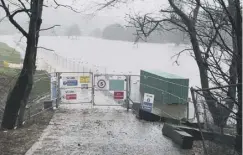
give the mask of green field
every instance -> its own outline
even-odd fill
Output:
[[[36,71],[35,75],[34,76],[34,82],[32,91],[29,99],[32,100],[43,94],[50,92],[50,78],[48,77],[48,73],[45,71]],[[2,61],[6,61],[12,63],[17,63],[17,64],[21,63],[21,56],[19,52],[12,48],[7,45],[8,44],[2,43],[0,41],[0,60]],[[14,82],[18,77],[19,74],[21,70],[19,69],[8,68],[4,67],[0,67],[0,76],[5,77],[12,81],[11,84],[12,85],[7,87],[11,88],[15,82]]]
[[[0,60],[3,60],[11,63],[15,63],[17,64],[21,63],[21,57],[20,53],[13,48],[9,47],[7,44],[0,42]]]
[[[30,101],[34,100],[35,99],[39,96],[43,96],[41,95],[48,93],[48,91],[50,95],[50,77],[49,77],[47,72],[45,71],[36,71],[36,73],[34,77],[34,83],[30,96]]]
[[[38,97],[39,96],[44,94],[50,92],[50,79],[47,72],[45,71],[36,71],[35,75],[34,76],[34,81],[33,88],[31,92],[30,97],[29,99],[32,100]],[[17,79],[20,72],[20,69],[2,68],[0,68],[0,77],[1,75],[1,74],[6,76],[10,78],[8,79],[13,79],[14,77],[15,81]],[[9,86],[12,87],[14,86]],[[14,84],[13,82],[12,84]]]

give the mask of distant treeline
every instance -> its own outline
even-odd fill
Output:
[[[42,36],[66,36],[70,37],[87,36],[92,36],[97,38],[101,38],[109,40],[116,40],[134,42],[137,38],[136,29],[131,27],[126,27],[119,24],[113,24],[109,25],[102,30],[102,29],[97,28],[90,32],[89,34],[85,33],[85,30],[81,30],[79,25],[77,24],[73,24],[69,26],[54,27],[56,28],[46,31],[41,31],[40,34]],[[187,36],[184,35],[184,33],[178,30],[174,30],[172,31],[154,32],[147,38],[146,39],[147,42],[154,43],[173,43],[177,44],[186,43],[188,42]],[[10,35],[14,34],[18,32],[15,28],[10,25],[11,26],[8,26],[0,27],[0,35]],[[137,40],[140,42],[143,42],[145,38]],[[51,27],[48,25],[42,25],[42,27]],[[24,25],[23,24],[24,28],[28,28]]]
[[[103,31],[100,29],[96,29],[91,32],[90,36],[106,39],[111,40],[117,40],[133,42],[137,40],[138,35],[135,28],[131,27],[125,27],[119,24],[113,24],[106,27],[105,27]],[[151,43],[173,43],[177,44],[186,43],[188,42],[187,36],[182,32],[178,30],[174,30],[172,31],[154,32],[151,34],[145,39],[143,35],[140,34],[140,37],[143,37],[138,40],[140,42],[144,42],[145,41]]]
[[[141,42],[146,41],[146,42],[155,43],[173,43],[177,44],[186,43],[188,42],[187,36],[182,32],[178,30],[168,31],[162,31],[154,32],[149,35],[149,37],[145,38],[144,37],[140,31],[138,36],[136,29],[132,27],[125,27],[119,24],[113,24],[108,26],[103,30],[101,37],[105,39],[114,40],[118,40],[134,42],[135,41],[139,38],[136,37],[140,36],[141,38],[137,41]]]

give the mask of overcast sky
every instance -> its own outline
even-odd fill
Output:
[[[118,3],[117,2],[116,7],[102,10],[97,14],[104,16],[122,17],[123,16],[131,11],[139,12],[143,11],[144,12],[148,12],[155,11],[159,10],[162,6],[167,4],[168,3],[167,0],[116,0],[119,1],[127,1],[127,3]],[[78,10],[88,14],[94,12],[99,6],[99,4],[103,4],[111,0],[57,0],[60,4],[64,4],[69,5]],[[52,0],[46,0],[48,4],[54,3],[52,1]]]
[[[117,23],[126,24],[124,19],[125,15],[129,13],[140,12],[157,12],[163,7],[167,4],[167,0],[128,0],[128,3],[120,3],[115,6],[117,7],[107,8],[95,13],[95,16],[87,16],[94,13],[97,8],[97,4],[104,3],[106,0],[57,0],[58,3],[68,5],[81,12],[82,13],[76,13],[68,9],[63,8],[53,9],[53,7],[48,8],[44,8],[43,19],[43,23],[57,23],[62,25],[67,23],[72,24],[76,23],[87,30],[91,30],[95,28],[100,28],[102,29],[109,24]],[[53,0],[46,0],[46,4],[50,6],[53,4]]]
[[[127,13],[142,12],[156,12],[167,3],[167,0],[126,0],[129,2],[125,4],[121,3],[117,4],[116,7],[110,8],[106,8],[101,11],[95,13],[97,14],[94,15],[99,16],[106,17],[114,20],[115,21],[122,21]],[[57,9],[54,13],[48,9],[50,11],[46,11],[44,14],[46,18],[52,18],[52,15],[61,20],[70,20],[62,17],[64,14],[68,14],[69,18],[73,19],[77,18],[77,16],[85,15],[94,13],[95,11],[98,7],[97,3],[103,3],[106,1],[104,0],[56,0],[61,4],[69,5],[71,6],[82,13],[78,14],[77,14],[67,9],[61,8]],[[51,5],[54,2],[51,0],[47,0],[47,4]]]
[[[55,0],[59,3],[65,5],[69,5],[82,13],[76,13],[68,9],[62,7],[55,9],[51,6],[54,4],[53,0],[45,0],[45,4],[49,6],[48,8],[44,7],[43,16],[43,26],[48,25],[58,24],[68,26],[68,25],[77,24],[85,31],[91,31],[95,28],[100,28],[102,29],[106,26],[110,24],[117,23],[125,24],[124,18],[126,14],[130,13],[139,12],[157,12],[163,7],[167,4],[167,0],[127,0],[129,2],[125,3],[120,3],[115,6],[117,7],[110,8],[106,8],[98,12],[96,12],[95,16],[87,16],[95,12],[97,8],[97,4],[103,3],[109,0]],[[18,16],[16,19],[27,24],[27,19],[22,16]],[[0,8],[0,16],[5,15],[4,11]]]

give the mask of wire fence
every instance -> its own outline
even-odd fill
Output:
[[[11,72],[6,71],[5,73],[3,70],[3,68],[1,68],[2,72],[0,72],[0,122],[1,122],[3,115],[5,107],[5,103],[7,99],[7,96],[9,92],[14,84],[17,78],[17,73]]]
[[[44,101],[49,100],[50,100],[51,89],[50,86],[50,75],[44,71],[39,71],[39,74],[36,74],[34,77],[34,83],[32,87],[32,90],[30,94],[28,103],[26,107],[25,118],[26,121],[38,113],[42,112],[44,109]]]
[[[31,102],[27,105],[28,111],[28,116],[30,116],[36,112],[39,112],[40,109],[43,108],[42,96],[50,94],[49,85],[50,87],[50,81],[49,74],[56,72],[66,72],[64,71],[73,72],[91,72],[94,74],[114,74],[129,75],[130,79],[130,87],[129,94],[130,104],[135,103],[141,103],[143,98],[144,92],[141,91],[141,87],[150,89],[149,92],[156,95],[155,105],[159,105],[158,103],[164,101],[157,101],[157,96],[161,96],[163,94],[169,97],[173,97],[184,103],[188,103],[188,99],[182,97],[175,93],[168,90],[163,89],[157,85],[152,85],[147,83],[141,82],[141,79],[152,79],[158,83],[165,83],[169,85],[176,86],[180,90],[185,89],[189,90],[189,87],[182,84],[179,84],[175,82],[153,76],[133,75],[132,71],[127,73],[113,70],[103,66],[87,63],[89,62],[81,58],[67,58],[57,54],[57,53],[49,51],[42,49],[38,49],[37,62],[37,70],[43,70],[35,73],[35,82],[29,101]],[[173,116],[177,114],[176,118],[181,119],[182,117],[186,117],[187,110],[186,104],[181,105],[173,105],[169,106],[170,108],[163,110],[165,107],[156,106],[157,110],[159,109],[159,113],[167,114],[165,115],[169,116]],[[114,92],[108,91],[103,91],[102,94],[107,97],[110,101],[114,100]],[[48,90],[46,90],[38,83],[45,83],[49,83]],[[124,100],[120,101],[115,101],[116,103],[121,104],[125,104]],[[33,105],[35,104],[40,105],[39,108],[35,108]],[[193,113],[194,108],[190,108],[191,113]],[[3,105],[0,111],[4,109],[4,105]],[[173,109],[178,109],[178,111],[174,111]],[[12,75],[18,76],[18,74],[14,74]],[[191,118],[194,116],[190,114]],[[85,93],[85,90],[81,91]],[[2,102],[4,103],[6,99]],[[29,105],[34,104],[31,106]]]
[[[45,71],[36,71],[36,73],[34,76],[34,80],[31,93],[30,92],[28,103],[27,102],[24,118],[26,120],[30,118],[30,116],[43,110],[43,102],[44,100],[48,100],[50,97],[50,78],[49,74]],[[1,68],[0,79],[1,77],[0,84],[0,123],[2,120],[6,103],[7,99],[9,93],[13,88],[19,75],[21,70],[20,69],[3,67]]]
[[[191,91],[195,110],[197,118],[197,122],[199,122],[203,125],[200,126],[200,131],[202,138],[202,144],[205,154],[210,155],[216,154],[233,155],[238,154],[235,148],[238,142],[236,141],[237,133],[236,134],[237,128],[236,130],[237,123],[236,119],[237,117],[236,113],[238,109],[237,105],[238,102],[237,97],[228,96],[225,90],[229,89],[233,86],[229,86],[223,87],[228,89],[219,88],[215,89],[214,88],[205,90],[201,89],[197,90],[192,89]]]
[[[90,64],[84,60],[80,58],[70,59],[72,58],[66,58],[53,52],[42,50],[40,48],[37,58],[37,70],[43,70],[43,72],[36,72],[35,75],[36,76],[35,81],[36,85],[34,84],[29,101],[34,103],[38,100],[40,96],[50,93],[50,90],[44,92],[42,86],[39,86],[38,83],[50,82],[48,77],[51,73],[60,71],[65,72],[63,71],[76,72],[91,72],[94,74],[112,74],[122,74],[115,71],[110,70],[104,66],[100,66],[92,64]],[[141,78],[144,78],[156,80],[158,82],[162,82],[176,86],[180,89],[181,88],[185,88],[189,90],[188,86],[183,85],[170,81],[163,79],[157,78],[153,76],[134,75],[130,72],[131,73],[121,73],[124,75],[129,75],[130,79],[130,87],[129,94],[130,104],[134,103],[141,103],[143,96],[144,92],[140,91],[142,86],[143,87],[149,88],[154,91],[150,92],[152,93],[163,94],[168,96],[177,98],[182,101],[187,103],[189,101],[186,99],[181,97],[174,93],[165,90],[160,88],[155,85],[150,85],[146,83],[141,82]],[[186,117],[187,110],[185,106],[177,108],[180,114],[181,113],[179,118]],[[171,112],[162,111],[163,107],[157,107],[157,111],[159,108],[159,113],[163,113],[167,115],[175,115],[176,112],[170,109],[167,109]],[[108,97],[110,101],[112,100],[114,101],[114,96],[113,92],[107,91],[106,92],[102,92],[104,96]],[[115,101],[120,104],[125,104],[124,100],[120,101]],[[30,109],[34,106],[27,106],[28,110],[27,111],[31,111]],[[28,116],[32,114],[32,112],[29,112]],[[2,107],[0,111],[4,111]],[[38,96],[35,95],[38,94]]]

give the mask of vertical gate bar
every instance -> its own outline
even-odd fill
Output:
[[[132,99],[130,98],[131,94],[131,80],[132,78],[131,77],[133,76],[129,75],[129,98]]]
[[[128,100],[129,96],[129,77],[130,76],[126,75],[126,101],[127,107],[127,111],[129,111],[129,98]]]
[[[91,73],[92,79],[91,77],[92,81],[91,83],[92,87],[92,103],[91,103],[93,107],[94,105],[94,75],[92,71]]]
[[[93,91],[93,107],[95,104],[95,78],[96,74],[93,74],[92,86],[93,88],[92,87]]]
[[[57,82],[57,93],[56,98],[57,96],[56,103],[56,108],[60,107],[59,106],[60,100],[61,99],[60,94],[60,73],[58,72],[57,71],[56,76],[57,80],[56,78]]]

